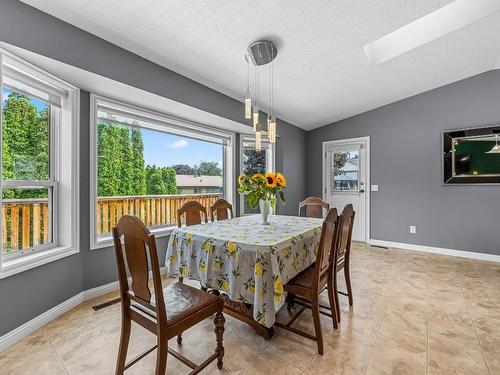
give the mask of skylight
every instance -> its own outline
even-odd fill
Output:
[[[457,0],[408,24],[362,47],[371,63],[378,64],[403,54],[459,29],[467,26],[481,19],[500,11],[500,1],[496,0]]]

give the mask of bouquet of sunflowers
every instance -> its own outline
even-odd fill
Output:
[[[277,195],[283,204],[285,203],[284,189],[286,188],[286,180],[284,175],[280,173],[274,173],[270,172],[265,174],[257,173],[252,176],[244,175],[239,175],[238,180],[239,186],[238,193],[247,193],[247,201],[254,208],[258,206],[260,201],[270,201],[272,207],[275,208],[277,201]]]

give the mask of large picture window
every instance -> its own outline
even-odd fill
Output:
[[[93,96],[95,125],[95,134],[93,142],[95,160],[92,173],[95,180],[92,207],[94,220],[92,238],[96,248],[110,245],[111,230],[123,214],[131,214],[137,216],[151,229],[157,233],[168,233],[169,228],[177,225],[176,211],[187,201],[196,200],[208,208],[219,198],[232,199],[232,154],[233,134],[212,129],[107,99]]]
[[[2,277],[77,251],[76,196],[77,167],[74,163],[78,160],[77,147],[72,139],[78,133],[74,113],[77,106],[77,89],[70,86],[8,53],[0,50],[1,70],[1,203],[2,213],[0,267],[0,276]],[[65,207],[64,213],[58,210],[61,206]],[[62,160],[62,154],[67,157]]]

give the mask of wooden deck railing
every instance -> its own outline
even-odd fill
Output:
[[[123,214],[131,214],[140,218],[147,226],[152,227],[177,224],[176,213],[178,208],[188,201],[194,200],[199,202],[208,209],[211,206],[222,196],[218,193],[212,194],[169,195],[126,196],[128,197],[99,197],[97,204],[97,234],[108,234]]]
[[[195,200],[208,208],[222,195],[216,192],[215,194],[167,195],[132,196],[112,197],[99,197],[96,205],[97,223],[97,234],[109,234],[123,214],[130,214],[138,216],[147,226],[154,227],[166,225],[176,225],[176,212],[186,201]],[[2,204],[2,248],[4,252],[12,252],[46,243],[50,240],[48,199],[3,199]]]
[[[4,252],[10,252],[43,244],[49,242],[49,214],[48,201],[46,198],[34,199],[4,199],[2,202],[2,248]]]

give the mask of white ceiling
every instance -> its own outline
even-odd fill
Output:
[[[244,55],[247,45],[254,40],[268,38],[276,42],[279,50],[275,65],[275,98],[278,117],[305,129],[311,129],[486,71],[500,67],[500,13],[495,14],[400,56],[378,65],[370,63],[363,51],[363,46],[453,1],[450,0],[304,0],[300,1],[230,0],[223,1],[203,0],[194,1],[170,0],[23,0],[24,2],[135,53],[239,100],[243,100],[247,71]]]

